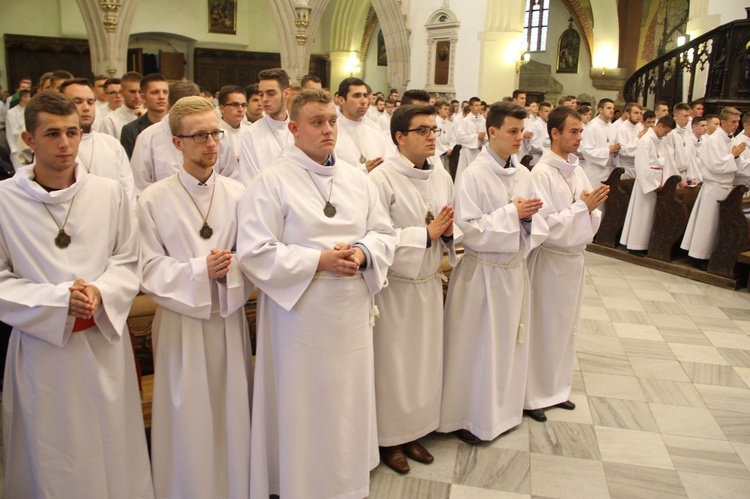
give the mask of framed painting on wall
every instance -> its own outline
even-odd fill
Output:
[[[383,35],[382,30],[379,30],[377,38],[377,66],[387,66],[388,62],[386,46]]]
[[[237,9],[236,0],[208,0],[209,28],[209,33],[236,34]]]
[[[576,30],[571,27],[561,34],[558,46],[557,69],[557,73],[578,73],[578,68],[580,45],[580,36]]]

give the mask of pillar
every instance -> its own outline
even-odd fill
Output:
[[[94,74],[107,74],[111,76],[121,75],[127,71],[127,54],[130,30],[134,13],[139,0],[77,0],[89,37],[89,43],[91,55],[91,67]]]
[[[516,64],[525,50],[525,41],[523,37],[523,18],[525,10],[525,0],[487,0],[485,31],[478,33],[480,44],[480,65],[478,95],[488,102],[500,101],[502,97],[511,95],[518,84],[518,73],[516,73]]]

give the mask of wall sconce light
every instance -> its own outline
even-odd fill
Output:
[[[355,53],[351,53],[349,58],[345,66],[344,70],[350,74],[350,78],[361,72],[360,60],[358,58]]]
[[[677,46],[683,46],[688,40],[689,42],[689,35],[682,35],[677,37]]]
[[[521,68],[527,64],[529,62],[530,58],[530,54],[527,50],[521,54],[520,60],[516,61],[516,73],[519,73]]]

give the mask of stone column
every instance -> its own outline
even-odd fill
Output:
[[[525,0],[487,0],[485,30],[477,34],[480,42],[480,58],[478,96],[489,103],[501,100],[505,96],[509,96],[517,86],[519,76],[516,72],[516,63],[523,51],[522,37],[523,33],[523,17],[525,10]]]
[[[95,75],[106,74],[113,76],[121,75],[127,71],[127,54],[130,30],[134,13],[139,0],[77,0],[89,37],[92,71]]]

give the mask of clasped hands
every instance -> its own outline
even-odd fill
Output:
[[[352,244],[337,243],[332,249],[321,251],[317,269],[346,276],[352,276],[356,274],[360,267],[366,265],[366,258],[364,253],[360,247],[352,247]]]
[[[86,282],[82,279],[77,279],[69,288],[70,292],[69,305],[69,310],[68,315],[82,319],[91,319],[101,303],[102,299],[99,289],[95,286]]]

